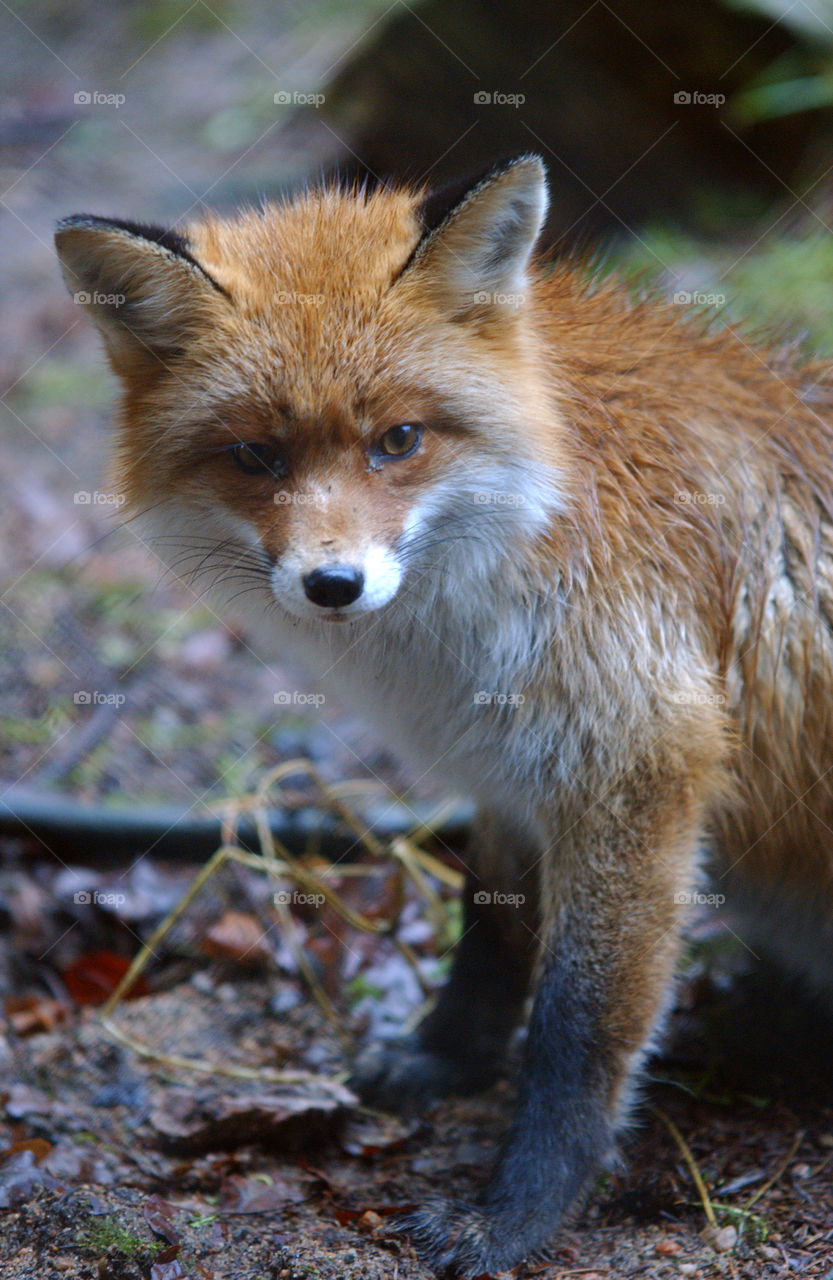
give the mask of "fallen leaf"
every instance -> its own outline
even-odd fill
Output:
[[[29,996],[27,997],[10,997],[6,1002],[5,1009],[12,1029],[20,1036],[24,1036],[53,1031],[55,1027],[66,1021],[69,1011],[66,1005],[50,997]]]
[[[272,961],[273,954],[263,927],[253,915],[235,911],[227,911],[207,932],[202,940],[202,951],[211,956],[234,961],[239,964],[251,966],[261,966]]]
[[[61,975],[73,999],[80,1005],[98,1005],[104,1003],[114,991],[130,966],[132,960],[113,952],[103,950],[80,955]],[[127,994],[124,999],[133,999],[149,994],[149,987],[141,976]]]
[[[354,1095],[344,1088],[325,1093],[310,1085],[309,1089],[243,1097],[225,1095],[189,1104],[181,1097],[152,1114],[151,1123],[156,1130],[162,1146],[177,1153],[196,1154],[214,1150],[233,1150],[243,1145],[254,1143],[264,1144],[284,1150],[304,1150],[335,1135],[342,1121],[345,1108],[356,1103]]]
[[[153,1194],[144,1202],[142,1210],[145,1220],[153,1232],[166,1240],[172,1245],[178,1246],[182,1237],[173,1224],[174,1217],[177,1211],[174,1206],[163,1200],[160,1196]]]

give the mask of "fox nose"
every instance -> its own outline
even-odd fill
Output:
[[[305,594],[311,602],[322,607],[339,608],[351,604],[361,595],[364,584],[364,573],[348,565],[337,564],[315,569],[304,576],[303,583]]]

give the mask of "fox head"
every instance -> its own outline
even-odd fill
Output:
[[[133,514],[151,513],[182,561],[213,565],[218,578],[240,583],[241,574],[296,619],[342,621],[384,606],[409,589],[454,590],[487,582],[521,539],[539,534],[558,506],[560,457],[545,363],[538,348],[529,264],[546,210],[545,173],[539,158],[524,155],[449,200],[401,188],[347,191],[333,186],[230,218],[208,217],[176,231],[82,215],[61,221],[55,239],[66,282],[99,329],[123,390],[114,481]]]

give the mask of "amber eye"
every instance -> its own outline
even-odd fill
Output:
[[[242,443],[232,447],[231,452],[237,467],[248,475],[268,475],[278,478],[284,475],[287,469],[286,463],[274,446],[268,444],[250,443]]]
[[[382,454],[389,457],[402,458],[409,456],[417,450],[422,438],[422,428],[420,424],[408,423],[395,426],[386,431],[379,440],[379,449]]]

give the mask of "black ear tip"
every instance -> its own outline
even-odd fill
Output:
[[[542,181],[546,179],[547,171],[542,157],[535,152],[524,152],[504,156],[491,161],[479,170],[429,193],[418,205],[417,211],[424,234],[429,234],[437,229],[471,194],[511,171],[521,167],[536,171]]]

